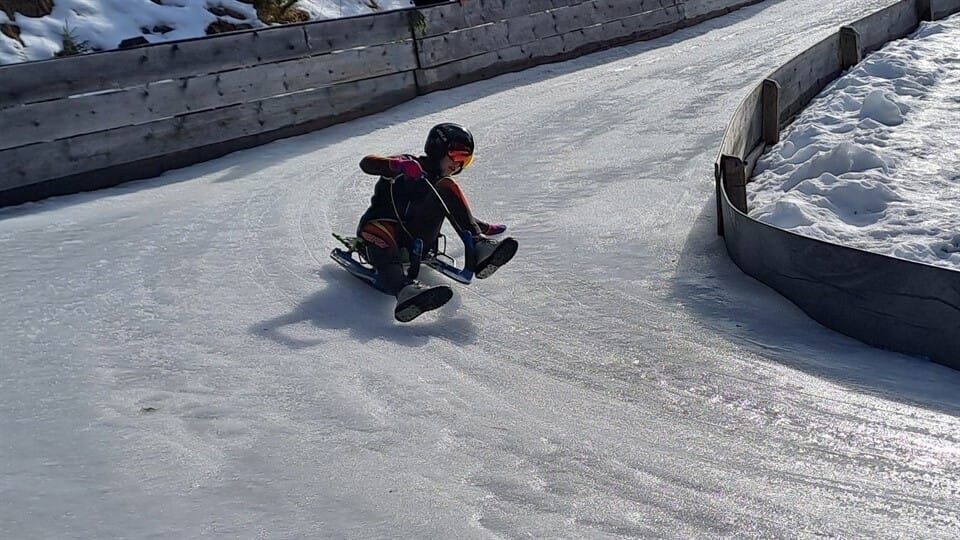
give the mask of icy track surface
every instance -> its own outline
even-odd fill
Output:
[[[753,181],[748,186],[750,216],[801,235],[904,259],[960,270],[960,45],[960,15],[943,21],[924,24],[909,38],[892,42],[866,59],[824,90],[787,130],[781,142],[771,148],[758,163]]]
[[[888,2],[797,0],[760,4],[670,36],[427,96],[391,111],[122,187],[0,211],[0,538],[219,538],[764,537],[954,538],[960,526],[960,373],[919,359],[879,351],[823,329],[775,293],[746,277],[730,262],[715,232],[712,161],[731,113],[748,89],[786,60],[849,21]],[[405,327],[391,321],[392,302],[329,262],[330,231],[352,231],[374,185],[356,166],[364,153],[416,151],[431,124],[457,120],[471,126],[481,143],[477,164],[461,180],[479,216],[508,223],[522,246],[517,259],[490,279],[457,289],[452,304]]]

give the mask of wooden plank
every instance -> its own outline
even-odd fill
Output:
[[[651,10],[649,3],[637,0],[605,0],[593,2],[597,13],[597,23],[603,23],[612,22],[646,12]],[[660,9],[660,6],[656,5],[651,9]]]
[[[0,151],[0,161],[11,167],[0,181],[0,190],[9,189],[177,152],[215,143],[285,128],[297,124],[320,121],[329,125],[348,115],[358,115],[367,111],[380,110],[416,96],[416,86],[413,72],[403,72],[329,87],[165,119],[149,123]]]
[[[531,14],[583,3],[586,0],[469,0],[463,4],[455,3],[424,8],[420,11],[424,17],[425,27],[418,37],[433,37],[477,26],[496,22]]]
[[[199,77],[170,80],[106,94],[98,94],[52,101],[0,110],[0,124],[7,128],[0,132],[0,149],[47,141],[134,124],[144,123],[193,111],[218,108],[233,104],[266,99],[272,96],[416,69],[417,65],[412,40],[269,64]]]
[[[594,44],[605,47],[643,39],[650,39],[676,29],[681,26],[683,16],[680,5],[669,3],[668,7],[647,11],[630,16],[590,26],[569,34],[563,34],[569,38],[573,38],[585,44]],[[572,51],[576,47],[567,47]]]
[[[418,41],[418,54],[421,68],[425,68],[446,63],[451,61],[497,50],[506,47],[509,39],[507,31],[507,25],[503,22],[488,25],[470,28],[460,31],[423,39]]]
[[[442,5],[423,8],[419,11],[422,18],[422,26],[417,28],[416,35],[419,38],[425,38],[437,36],[472,26],[475,26],[472,22],[468,24],[463,7],[458,4],[451,3]]]
[[[728,12],[757,2],[757,0],[689,0],[683,3],[683,7],[685,14],[685,18],[691,20],[699,20],[709,18],[721,12]]]
[[[64,58],[0,66],[0,108],[65,97],[82,93],[135,86],[159,80],[199,75],[290,59],[364,45],[380,44],[410,38],[406,12],[388,12],[381,14],[262,29],[167,43],[133,49],[112,51]]]
[[[557,16],[555,12],[545,11],[507,20],[502,23],[506,26],[507,40],[507,45],[513,45],[526,43],[560,34],[557,28],[556,21]]]
[[[114,51],[20,64],[0,66],[0,107],[64,97],[79,93],[118,88],[163,79],[207,73],[228,67],[240,67],[257,63],[257,58],[279,59],[304,55],[310,52],[301,29],[285,28],[280,31],[271,31],[231,34],[207,40],[189,40],[166,45]]]
[[[427,38],[464,30],[477,26],[502,22],[506,20],[521,19],[528,15],[538,15],[548,12],[555,14],[555,24],[564,25],[564,29],[555,33],[561,33],[616,19],[680,4],[685,0],[581,0],[503,1],[504,5],[492,5],[496,0],[489,2],[480,2],[467,4],[462,7],[455,5],[442,6],[436,9],[430,8],[425,13],[427,28],[418,37]],[[581,26],[571,26],[569,20],[578,18],[583,19],[586,23]],[[574,10],[562,13],[570,9]]]
[[[860,35],[860,44],[861,50],[864,55],[883,46],[886,42],[904,37],[916,29],[920,21],[916,0],[909,0],[896,3],[850,24]]]
[[[579,29],[571,27],[571,21],[579,21],[589,25],[611,24],[610,28],[619,28],[618,37],[628,35],[640,29],[647,19],[636,19],[649,12],[651,21],[665,13],[679,13],[679,7],[670,0],[603,0],[585,3],[574,7],[561,8],[527,15],[418,40],[418,50],[421,67],[425,69],[482,54],[532,42]],[[668,8],[660,8],[661,3],[667,3]],[[649,6],[657,9],[647,10]]]
[[[675,5],[660,9],[646,12],[603,24],[605,39],[622,41],[638,38],[646,33],[653,32],[663,27],[672,27],[683,20],[683,13],[680,6]]]
[[[302,24],[312,54],[326,53],[351,48],[378,45],[411,39],[409,20],[409,10],[396,10],[355,17],[318,21]]]
[[[423,89],[427,91],[463,84],[467,81],[475,80],[560,59],[573,57],[587,50],[598,50],[611,44],[619,44],[649,35],[658,35],[676,28],[683,19],[679,5],[672,5],[667,8],[648,12],[604,24],[600,24],[574,31],[503,48],[447,63],[437,65],[418,71],[418,79]]]
[[[597,2],[586,2],[569,6],[555,10],[555,23],[558,34],[564,34],[577,31],[604,22],[600,16],[600,12],[596,8]]]

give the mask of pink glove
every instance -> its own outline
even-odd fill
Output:
[[[410,158],[399,157],[390,159],[388,164],[391,170],[402,174],[409,179],[416,179],[424,174],[424,170],[418,161]]]
[[[485,224],[485,228],[480,232],[483,234],[488,236],[497,235],[501,234],[507,230],[507,226],[503,224]]]

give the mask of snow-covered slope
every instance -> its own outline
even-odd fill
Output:
[[[884,0],[766,2],[663,38],[424,96],[390,111],[125,186],[0,210],[0,538],[619,538],[824,537],[953,538],[960,527],[960,373],[922,360],[875,350],[822,328],[774,292],[746,277],[731,263],[715,233],[712,163],[732,110],[759,78],[851,19],[888,3]],[[416,151],[431,124],[456,120],[471,126],[481,146],[475,166],[460,177],[479,215],[509,224],[522,246],[516,259],[490,279],[457,289],[452,304],[405,327],[391,321],[392,300],[365,286],[329,261],[330,231],[352,231],[375,183],[356,166],[366,153]]]
[[[947,20],[923,24],[913,36],[888,44],[825,89],[787,130],[781,142],[770,149],[759,161],[753,181],[748,186],[750,214],[758,219],[802,235],[919,262],[960,270],[960,84],[960,15]]]
[[[33,17],[18,13],[7,14],[0,9],[0,25],[7,25],[8,30],[0,33],[0,64],[52,58],[63,50],[65,37],[84,50],[89,51],[115,49],[125,39],[141,37],[152,43],[205,36],[211,24],[216,23],[247,27],[261,27],[266,26],[258,17],[251,0],[54,0],[50,14],[40,17]],[[309,15],[311,20],[337,18],[412,6],[411,0],[301,0],[292,7]]]

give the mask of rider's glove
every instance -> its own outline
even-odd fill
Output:
[[[425,173],[424,172],[423,168],[417,160],[410,158],[399,157],[390,159],[389,164],[390,169],[395,172],[400,174],[409,179],[416,179]]]

